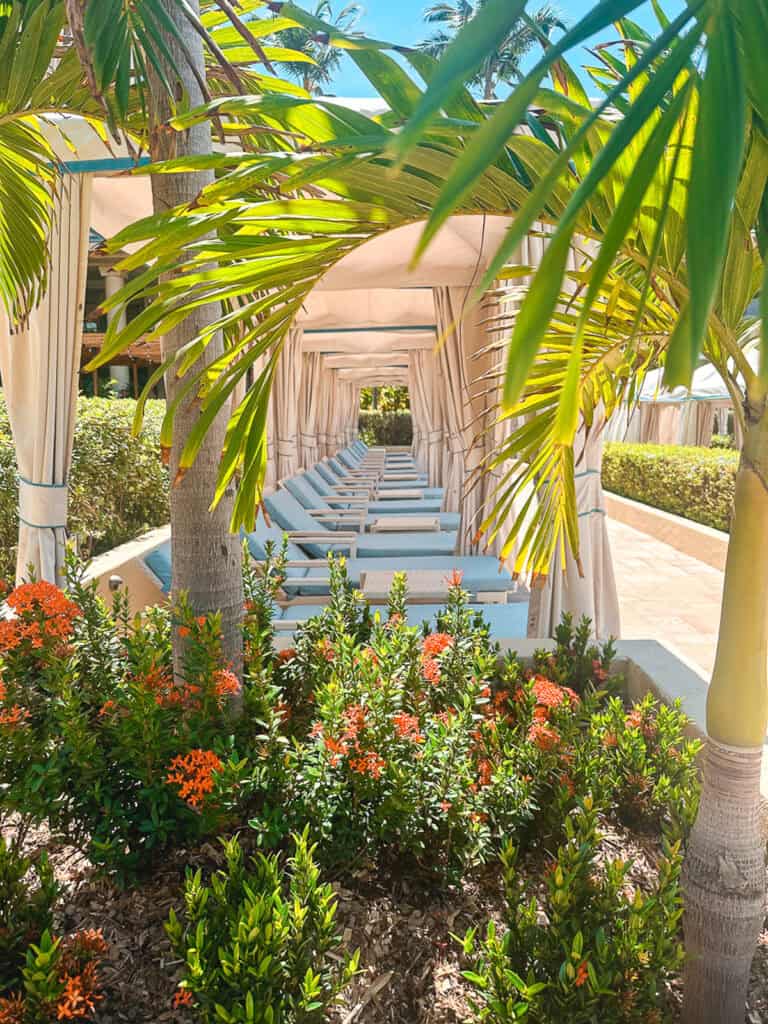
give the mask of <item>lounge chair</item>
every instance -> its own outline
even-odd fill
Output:
[[[507,604],[494,603],[484,604],[473,603],[468,606],[470,610],[481,613],[488,625],[492,636],[496,639],[517,639],[527,637],[528,603],[526,599]],[[315,604],[296,604],[276,609],[274,624],[277,635],[290,635],[303,623],[322,613],[324,606]],[[437,617],[444,609],[445,605],[408,604],[406,608],[406,617],[409,626],[418,626],[427,621],[431,629],[435,627]],[[382,609],[382,614],[386,617],[386,609]]]
[[[369,482],[375,491],[377,500],[385,500],[407,498],[407,500],[429,498],[443,500],[443,488],[431,488],[418,481],[383,481],[377,476],[366,475],[361,472],[356,473],[347,469],[337,460],[330,458],[319,463],[315,467],[328,483],[335,484],[348,484]],[[388,495],[386,491],[393,491],[397,493]]]
[[[397,558],[396,569],[408,572],[428,571],[448,577],[454,569],[463,573],[462,586],[476,599],[505,603],[511,598],[514,602],[527,601],[527,593],[518,591],[507,570],[500,571],[497,559],[486,556],[451,556],[429,557],[408,556]],[[293,541],[289,540],[287,544],[288,563],[282,589],[288,600],[295,601],[314,597],[314,603],[330,594],[330,581],[328,567],[324,559],[306,558],[305,552]],[[166,541],[143,557],[144,564],[153,573],[165,595],[171,591],[171,558],[170,541]],[[266,541],[273,541],[278,549],[284,538],[283,529],[260,520],[255,530],[245,535],[250,553],[256,561],[263,562],[266,558]],[[346,567],[350,583],[356,587],[360,586],[361,574],[382,570],[382,561],[378,558],[346,557]],[[340,534],[336,543],[329,545],[335,550],[345,554],[345,534]]]
[[[344,535],[350,556],[365,559],[383,558],[398,559],[403,556],[429,556],[452,555],[456,548],[457,531],[373,533],[357,532],[362,524],[361,514],[355,510],[319,511],[314,517],[287,489],[281,489],[263,499],[268,516],[311,556],[323,559],[333,547],[337,549],[341,534],[328,525],[348,528]]]
[[[383,512],[390,514],[423,514],[441,511],[441,498],[425,498],[415,491],[413,497],[402,499],[393,498],[385,500],[379,500],[374,487],[363,484],[342,483],[326,470],[326,475],[321,473],[319,465],[305,471],[304,475],[318,493],[331,504],[341,506],[344,501],[344,496],[363,497],[367,500],[369,513]]]
[[[442,496],[442,489],[428,487],[427,476],[415,470],[370,469],[360,464],[345,464],[339,452],[339,456],[327,458],[326,462],[338,475],[352,479],[363,477],[367,479],[375,477],[378,490],[411,488],[430,492],[432,496]]]
[[[383,524],[388,528],[395,528],[398,519],[407,520],[398,528],[403,531],[414,529],[413,517],[436,521],[438,529],[457,531],[460,526],[460,514],[452,512],[430,512],[415,508],[407,519],[403,514],[392,515],[386,505],[390,503],[374,503],[380,511],[371,512],[369,500],[364,496],[343,498],[339,497],[328,499],[318,492],[306,474],[302,473],[284,480],[282,484],[299,502],[308,511],[332,512],[341,509],[353,511],[360,519],[366,529],[375,529]],[[420,527],[425,530],[430,527]]]

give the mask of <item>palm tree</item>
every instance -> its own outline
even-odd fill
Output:
[[[144,241],[157,270],[176,273],[173,288],[147,289],[151,319],[161,323],[208,300],[238,303],[218,322],[240,338],[214,384],[200,375],[188,385],[199,390],[205,414],[213,415],[227,403],[241,374],[267,351],[276,354],[307,293],[334,262],[375,234],[425,217],[422,250],[451,214],[489,212],[512,216],[511,228],[479,287],[487,290],[537,221],[551,226],[552,240],[512,328],[504,380],[503,411],[534,413],[527,436],[537,442],[521,473],[554,488],[535,543],[528,543],[527,568],[548,572],[559,540],[579,554],[574,509],[564,494],[573,471],[573,442],[580,416],[589,419],[598,393],[610,408],[629,394],[621,381],[639,382],[646,361],[662,357],[668,383],[686,384],[703,350],[722,368],[733,359],[744,383],[744,451],[738,478],[717,658],[708,698],[708,739],[699,816],[688,846],[685,875],[687,964],[684,1013],[687,1024],[740,1024],[764,894],[764,851],[760,826],[760,761],[768,717],[768,583],[753,567],[765,564],[768,543],[768,373],[754,374],[740,352],[741,290],[755,295],[767,238],[765,210],[768,175],[768,104],[760,58],[768,39],[768,3],[693,0],[653,38],[622,21],[624,59],[601,49],[605,99],[594,107],[562,55],[640,5],[641,0],[605,0],[550,47],[511,95],[492,110],[481,109],[464,88],[520,18],[525,1],[488,0],[436,65],[426,53],[405,55],[428,84],[425,93],[378,45],[349,53],[363,63],[396,116],[385,124],[303,100],[222,103],[177,119],[178,128],[249,105],[251,117],[300,134],[302,158],[266,156],[238,167],[220,160],[220,178],[199,197],[193,215],[176,213],[174,234],[161,219],[123,234],[122,242]],[[241,472],[234,523],[248,522],[263,474],[263,438],[270,370],[235,414],[225,447],[219,489]],[[581,293],[569,300],[566,334],[558,332],[567,257],[580,238],[601,243],[597,258],[586,250]],[[220,278],[202,274],[210,255],[195,244],[205,223],[219,231]],[[485,526],[511,533],[515,526],[501,504]],[[558,373],[540,374],[541,359],[559,357]],[[543,122],[529,115],[533,103],[548,110]],[[703,77],[691,64],[706,51]],[[282,195],[264,194],[263,181]],[[551,71],[554,89],[541,85]],[[181,459],[194,460],[194,444]]]
[[[305,56],[306,61],[290,60],[281,62],[281,67],[312,96],[327,91],[341,63],[342,51],[327,37],[322,37],[312,30],[301,26],[297,26],[284,29],[275,35],[275,42]],[[355,3],[347,4],[335,17],[330,0],[319,0],[313,12],[313,17],[328,22],[336,30],[347,34],[352,32],[363,13],[361,5]]]
[[[500,85],[518,82],[522,76],[522,61],[537,44],[546,45],[549,38],[556,29],[564,30],[565,26],[562,17],[555,6],[546,4],[532,13],[529,21],[520,17],[512,24],[504,37],[485,56],[481,65],[469,82],[471,86],[481,89],[483,101],[497,100],[496,91]],[[456,0],[455,3],[436,3],[424,10],[424,21],[441,26],[433,35],[420,44],[420,49],[438,59],[442,56],[457,34],[471,22],[485,5],[486,0]]]

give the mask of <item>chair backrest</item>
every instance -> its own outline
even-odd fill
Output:
[[[298,475],[281,481],[281,485],[289,491],[305,509],[330,509],[330,507],[323,497],[318,494],[304,474]]]
[[[289,531],[309,531],[315,533],[332,533],[325,526],[313,519],[288,490],[281,489],[264,497],[264,504],[271,519],[283,529]],[[330,546],[321,542],[307,541],[301,540],[300,545],[311,557],[325,558]]]
[[[317,466],[305,471],[304,475],[314,490],[321,496],[331,496],[333,493],[331,486],[321,474]]]
[[[339,484],[340,480],[339,474],[333,472],[331,468],[326,461],[324,461],[317,464],[315,468],[317,472],[326,482],[328,484],[332,486]]]
[[[348,468],[343,465],[336,457],[329,457],[326,461],[331,470],[337,474],[337,476],[344,478],[348,475]]]
[[[359,461],[357,461],[349,450],[343,450],[338,453],[337,459],[350,469],[355,469],[359,468]]]

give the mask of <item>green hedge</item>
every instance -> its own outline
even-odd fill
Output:
[[[71,533],[77,535],[85,554],[96,554],[135,537],[145,530],[168,522],[168,472],[161,462],[159,451],[159,432],[165,405],[164,401],[149,401],[143,431],[138,438],[132,436],[131,427],[136,403],[132,400],[79,398],[70,484],[69,525]],[[4,402],[0,392],[0,577],[10,578],[14,573],[18,524],[15,452]]]
[[[411,445],[413,438],[411,413],[407,410],[384,412],[373,410],[360,411],[359,420],[359,429],[362,439],[369,445],[404,446]]]
[[[729,530],[735,489],[735,478],[739,457],[739,452],[719,449],[612,442],[605,445],[603,460],[602,481],[606,490],[720,530]]]

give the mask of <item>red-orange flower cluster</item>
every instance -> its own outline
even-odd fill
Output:
[[[528,731],[527,737],[529,741],[533,743],[542,751],[550,751],[556,748],[560,742],[560,734],[545,721],[534,721]]]
[[[183,988],[179,988],[174,995],[173,1000],[173,1008],[177,1009],[190,1007],[193,1003],[193,994],[189,989]]]
[[[221,704],[229,697],[238,695],[241,689],[240,682],[237,677],[232,671],[225,669],[221,669],[213,672],[214,693]]]
[[[0,621],[0,654],[20,647],[27,641],[33,649],[41,649],[47,639],[62,644],[71,637],[74,622],[82,613],[78,606],[67,598],[59,588],[49,582],[23,583],[10,593],[6,599],[8,605],[16,613],[14,618]]]
[[[464,573],[460,570],[454,568],[446,579],[446,582],[449,588],[457,588],[461,587]]]
[[[80,973],[67,976],[64,982],[64,989],[57,1003],[57,1020],[63,1020],[77,1019],[86,1017],[93,1013],[97,1002],[104,997],[98,993],[98,982],[95,963],[91,962],[85,965]]]
[[[577,987],[583,986],[587,981],[589,977],[587,961],[582,961],[577,968],[574,985]]]
[[[178,786],[180,798],[186,801],[189,806],[196,809],[200,807],[206,795],[214,790],[214,773],[221,770],[222,762],[212,750],[192,749],[187,755],[179,755],[170,762],[166,783]]]
[[[0,726],[5,726],[11,728],[17,727],[25,724],[30,717],[30,711],[17,704],[6,710],[0,711]]]
[[[282,665],[292,660],[296,657],[297,652],[295,648],[291,647],[292,648],[286,648],[278,652],[277,657],[278,664]],[[180,991],[186,991],[185,989]]]
[[[441,672],[439,664],[435,658],[422,656],[422,675],[426,682],[434,686],[440,682],[441,678]]]
[[[417,716],[409,714],[405,712],[400,712],[394,715],[392,719],[396,734],[401,738],[408,740],[414,743],[423,743],[425,738],[420,730],[420,725]]]
[[[26,1001],[20,993],[15,993],[7,997],[0,997],[0,1024],[25,1024],[27,1017]]]
[[[627,716],[625,722],[627,729],[638,729],[646,739],[654,739],[657,733],[657,729],[655,724],[644,712],[641,708],[634,708]]]
[[[382,758],[374,751],[364,751],[358,758],[350,760],[349,765],[351,770],[359,774],[369,774],[372,778],[376,779],[380,778],[382,772],[386,767],[386,761]]]
[[[422,644],[422,650],[425,657],[434,657],[440,654],[445,650],[453,645],[454,639],[451,635],[439,632],[428,635],[424,640]]]

